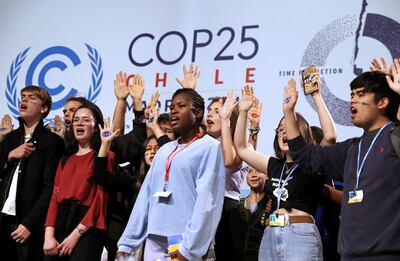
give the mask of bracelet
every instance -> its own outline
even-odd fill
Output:
[[[261,130],[260,129],[259,127],[253,127],[255,128],[251,127],[248,129],[252,135],[259,134],[257,133]]]
[[[76,228],[80,235],[82,235],[87,231],[85,229],[78,227],[76,227]]]
[[[250,132],[251,137],[255,137],[254,136],[258,135],[259,131],[255,131],[257,132]]]

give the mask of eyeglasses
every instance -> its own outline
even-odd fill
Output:
[[[279,128],[275,129],[275,131],[276,135],[281,136],[283,136],[283,134],[285,130],[284,128]]]
[[[93,119],[89,117],[74,117],[72,120],[72,124],[75,125],[81,124],[84,125],[90,125],[93,121],[94,123],[94,119]]]

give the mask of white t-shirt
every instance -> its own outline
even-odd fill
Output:
[[[15,216],[16,214],[16,201],[17,185],[19,173],[20,166],[20,162],[19,162],[14,172],[10,188],[8,196],[6,201],[1,212],[5,214]],[[31,137],[31,135],[26,135],[25,138],[24,143],[26,143]]]

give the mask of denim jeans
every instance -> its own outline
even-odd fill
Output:
[[[296,223],[294,224],[290,224],[284,227],[272,227],[268,226],[265,230],[260,247],[259,256],[260,261],[268,260],[279,261],[277,260],[288,261],[323,261],[322,252],[322,245],[317,226],[315,224],[303,223]]]

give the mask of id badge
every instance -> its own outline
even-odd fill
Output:
[[[361,203],[363,200],[363,190],[354,190],[356,191],[352,190],[354,191],[349,191],[349,198],[348,203],[350,204],[357,203]]]
[[[164,198],[168,198],[172,193],[171,191],[159,191],[161,192],[157,192],[152,196],[155,197]]]
[[[284,227],[285,225],[285,215],[277,214],[271,214],[269,217],[269,225],[271,226],[275,226]]]

